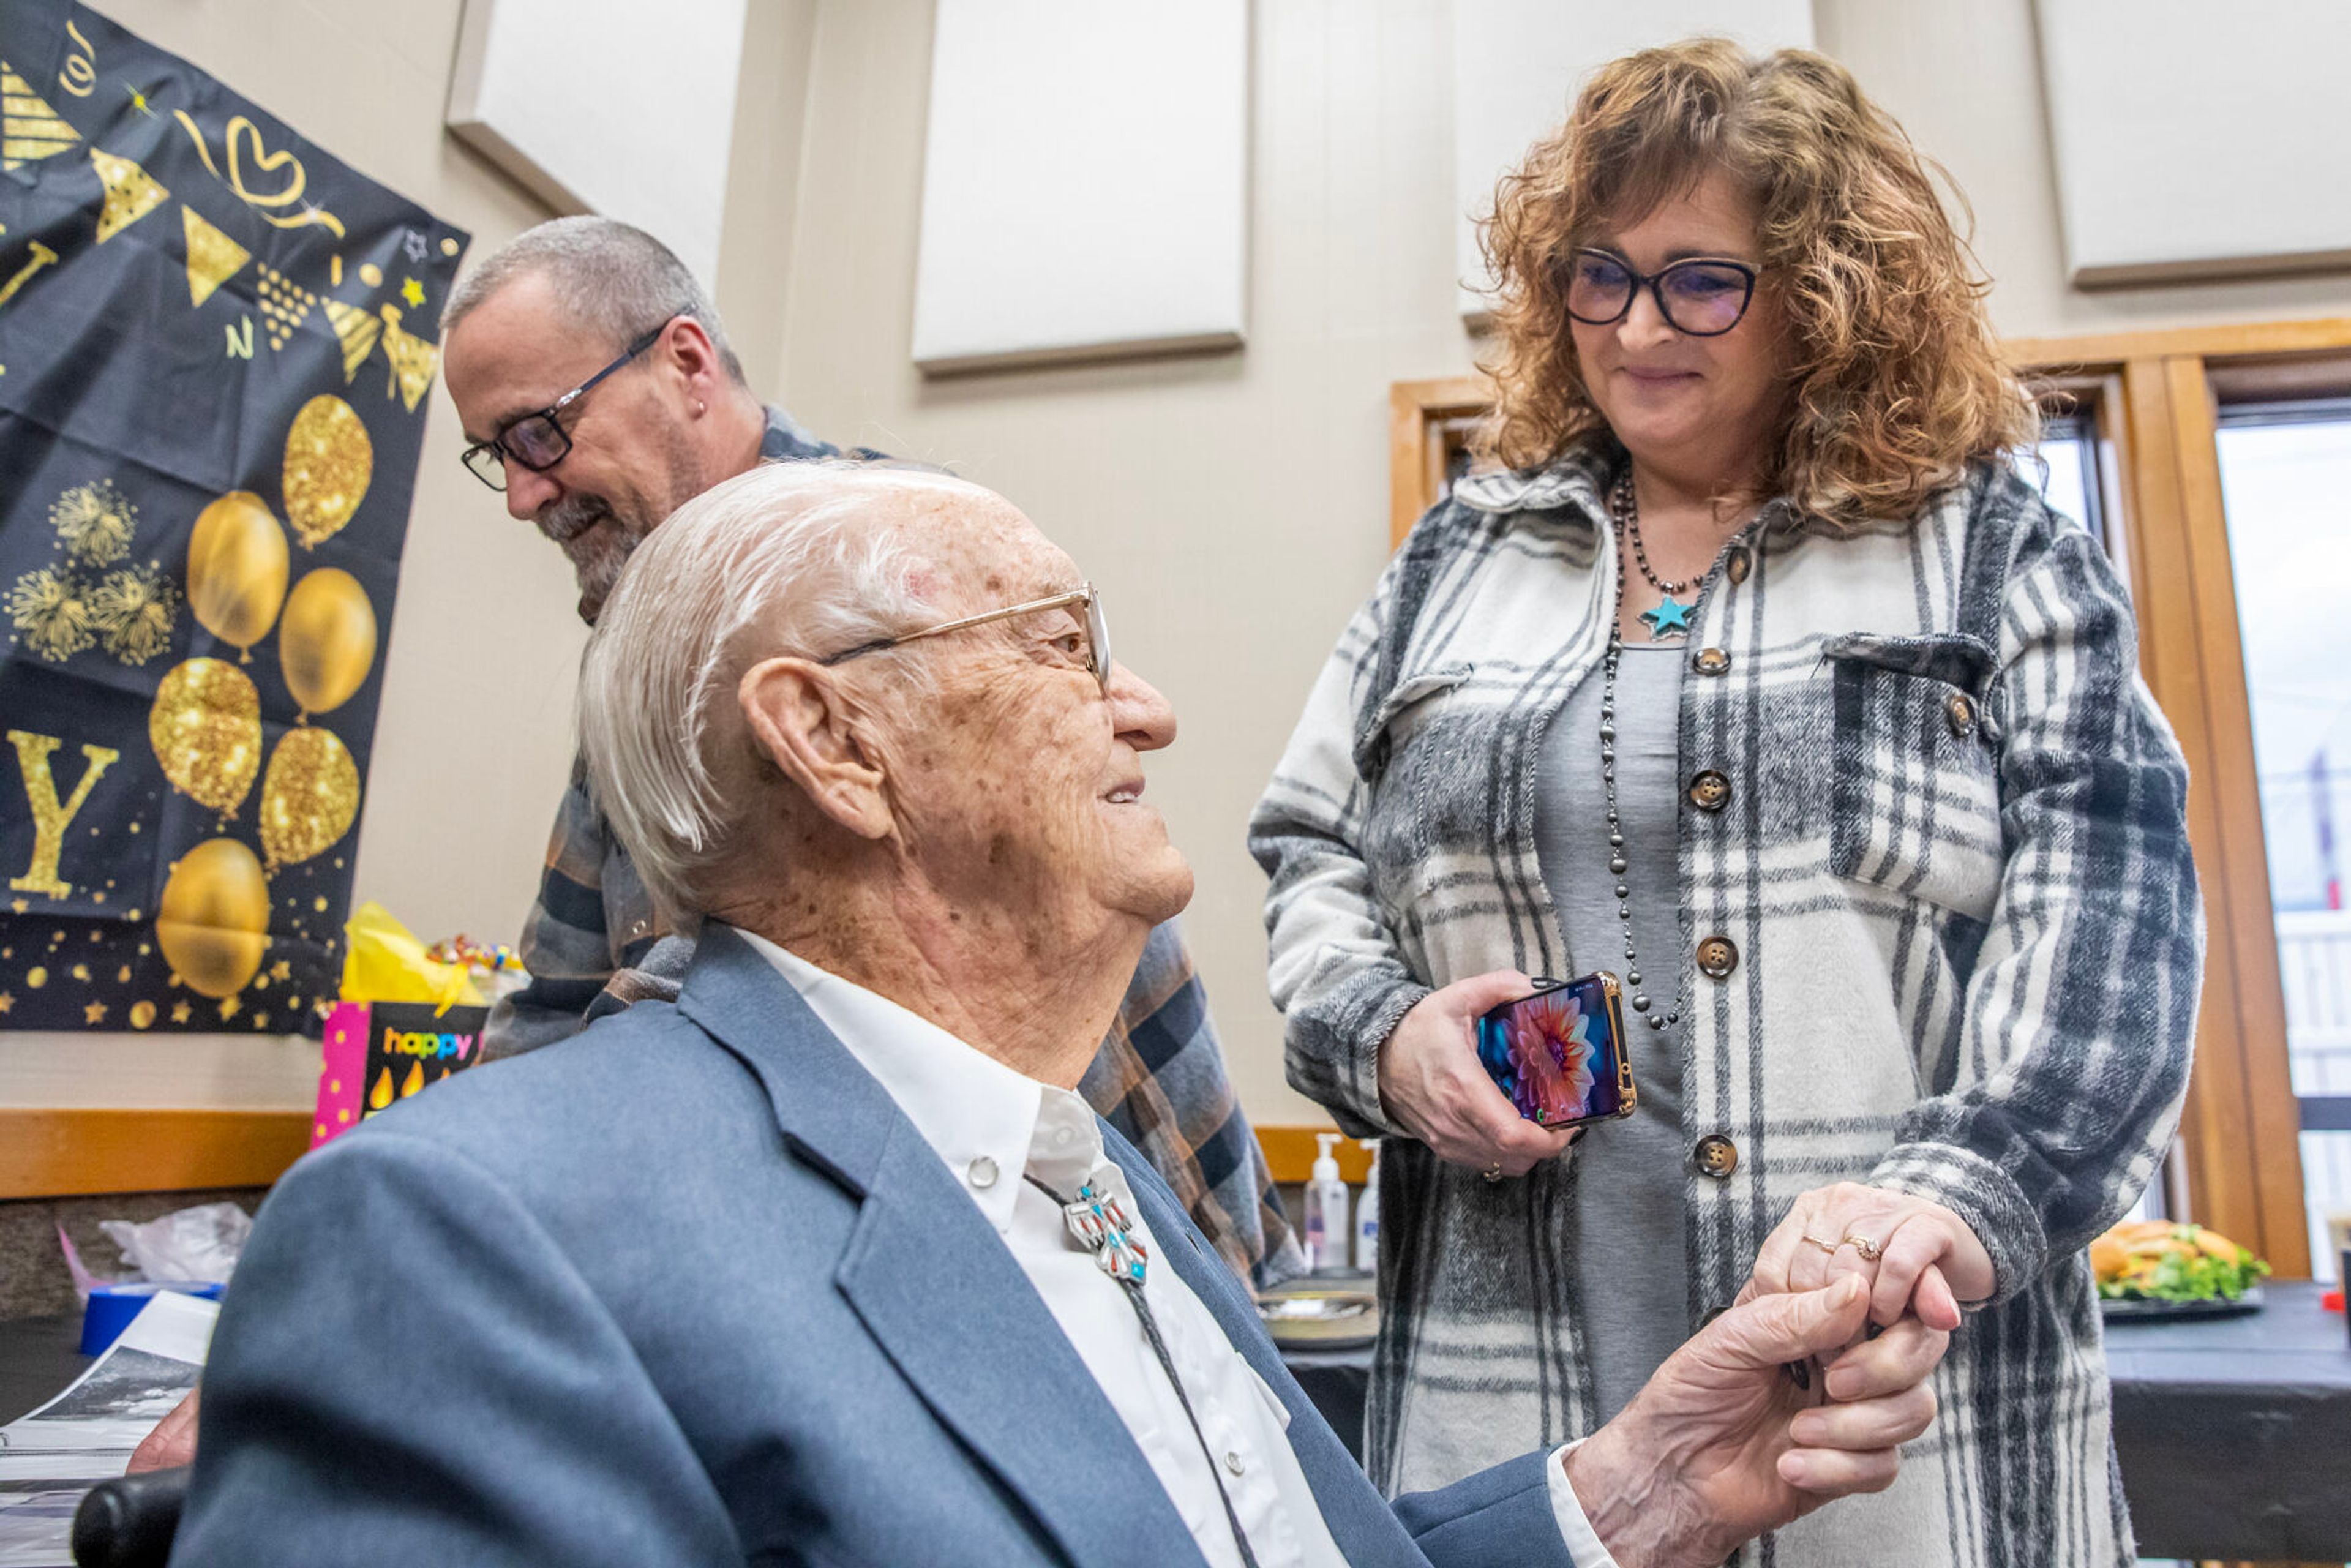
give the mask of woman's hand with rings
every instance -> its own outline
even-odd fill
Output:
[[[1458,981],[1428,994],[1406,1013],[1379,1050],[1378,1087],[1386,1114],[1445,1161],[1479,1170],[1489,1182],[1524,1175],[1533,1166],[1564,1153],[1581,1129],[1546,1130],[1521,1117],[1486,1073],[1477,1056],[1475,1025],[1480,1014],[1531,993],[1535,988],[1525,975],[1506,969]]]
[[[1766,1293],[1815,1291],[1847,1274],[1860,1275],[1870,1287],[1870,1320],[1884,1328],[1912,1311],[1929,1327],[1948,1333],[1959,1326],[1962,1304],[1989,1300],[1997,1284],[1990,1255],[1970,1228],[1950,1209],[1924,1198],[1855,1183],[1841,1183],[1803,1194],[1761,1247],[1741,1301]]]

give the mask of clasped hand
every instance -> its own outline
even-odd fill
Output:
[[[1804,1293],[1768,1295],[1735,1305],[1673,1354],[1620,1416],[1566,1456],[1567,1476],[1598,1536],[1623,1568],[1713,1568],[1743,1542],[1851,1493],[1884,1490],[1899,1470],[1899,1446],[1924,1434],[1936,1416],[1936,1398],[1927,1381],[1948,1347],[1949,1335],[1910,1316],[1872,1340],[1861,1340],[1870,1297],[1861,1282],[1848,1278]],[[1784,1364],[1829,1356],[1824,1375],[1801,1386],[1783,1374]]]
[[[1948,1333],[1959,1327],[1962,1307],[1990,1300],[1997,1288],[1993,1265],[1979,1237],[1956,1213],[1940,1204],[1899,1192],[1846,1181],[1804,1193],[1764,1242],[1740,1301],[1772,1293],[1813,1291],[1847,1277],[1859,1277],[1869,1290],[1870,1321],[1887,1327],[1911,1311],[1930,1326]]]

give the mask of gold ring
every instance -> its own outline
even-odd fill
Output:
[[[1479,1173],[1484,1180],[1489,1183],[1498,1183],[1502,1177],[1502,1172],[1498,1161],[1488,1166]]]
[[[1807,1234],[1800,1237],[1803,1242],[1818,1249],[1825,1253],[1834,1254],[1843,1243],[1834,1244]]]
[[[1852,1244],[1859,1256],[1865,1261],[1876,1261],[1880,1256],[1882,1249],[1877,1242],[1867,1237],[1856,1234],[1849,1234],[1842,1239]]]

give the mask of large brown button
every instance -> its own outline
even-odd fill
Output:
[[[1709,812],[1719,812],[1729,802],[1731,792],[1729,782],[1722,773],[1708,768],[1698,773],[1690,781],[1687,791],[1688,800],[1698,809]]]
[[[1728,673],[1731,664],[1730,656],[1723,649],[1710,647],[1700,650],[1693,658],[1693,667],[1699,674],[1710,676],[1719,676]]]
[[[1694,1149],[1694,1158],[1698,1169],[1702,1174],[1718,1180],[1726,1180],[1736,1171],[1740,1155],[1735,1145],[1729,1137],[1719,1134],[1708,1134],[1698,1141]]]
[[[1704,937],[1697,946],[1696,954],[1698,968],[1709,977],[1719,980],[1728,977],[1736,969],[1739,960],[1738,949],[1732,940],[1724,936],[1716,935]]]
[[[1948,697],[1945,706],[1946,717],[1952,735],[1964,739],[1972,732],[1976,722],[1974,706],[1970,697],[1963,693],[1954,692]]]
[[[1743,583],[1749,576],[1751,565],[1751,552],[1748,547],[1741,545],[1732,547],[1726,555],[1725,572],[1729,581],[1735,585]]]

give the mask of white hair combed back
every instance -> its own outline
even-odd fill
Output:
[[[909,492],[977,489],[946,476],[893,466],[832,461],[764,465],[706,492],[673,513],[634,552],[587,644],[579,690],[579,728],[591,789],[657,905],[682,929],[691,929],[702,910],[698,884],[758,802],[742,768],[726,768],[723,747],[747,745],[747,729],[736,706],[736,684],[754,663],[782,654],[819,658],[915,627],[927,612],[910,584],[918,561],[884,518],[904,516]]]
[[[679,258],[651,234],[612,218],[584,214],[550,220],[527,230],[477,263],[455,287],[443,314],[444,340],[474,310],[512,281],[528,275],[546,277],[567,314],[607,340],[615,354],[638,336],[681,314],[700,322],[733,381],[746,380],[710,296]]]

